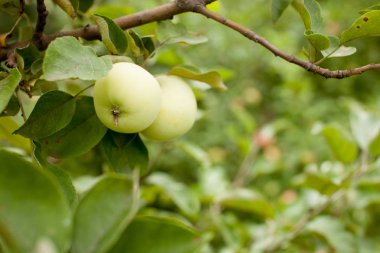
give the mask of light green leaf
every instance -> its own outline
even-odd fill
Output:
[[[227,90],[227,88],[223,82],[221,77],[218,72],[214,71],[212,71],[204,73],[200,73],[188,68],[184,67],[174,67],[167,73],[170,75],[174,75],[185,78],[198,81],[209,84],[211,87],[217,90],[223,91]]]
[[[208,41],[208,38],[202,35],[194,33],[189,32],[183,24],[174,24],[173,22],[169,21],[161,21],[157,23],[156,30],[157,38],[160,42],[166,44],[183,43],[191,45],[194,45],[204,43]]]
[[[0,139],[3,145],[4,144],[8,144],[22,149],[27,152],[30,152],[30,140],[19,135],[16,135],[12,134],[19,126],[13,118],[14,117],[4,117],[0,118]]]
[[[359,11],[359,14],[364,14],[370,11],[375,10],[380,10],[380,4],[376,4],[374,5],[369,7],[363,10]]]
[[[98,15],[96,15],[95,17],[94,15],[95,21],[99,29],[102,39],[103,42],[107,48],[113,54],[121,54],[125,52],[127,48],[128,45],[128,41],[124,32],[119,26],[115,24],[113,20],[104,16]]]
[[[356,253],[356,241],[354,236],[346,230],[343,224],[338,219],[327,216],[319,216],[314,220],[310,222],[307,226],[307,230],[314,232],[324,237],[328,244],[333,248],[336,253]]]
[[[52,241],[58,252],[66,252],[70,244],[71,236],[71,213],[66,199],[57,182],[53,179],[49,173],[34,166],[18,155],[1,150],[0,153],[0,162],[1,166],[0,175],[0,236],[7,247],[13,252],[24,253],[31,253],[39,240],[43,238],[47,238]]]
[[[377,136],[380,129],[380,119],[376,117],[372,114],[366,111],[361,107],[354,104],[351,107],[351,116],[350,118],[351,128],[356,141],[363,150],[368,150],[371,143]]]
[[[305,31],[304,35],[315,49],[319,51],[327,49],[330,45],[330,41],[328,37],[322,34],[311,32],[313,31]]]
[[[318,32],[321,32],[323,25],[323,19],[321,13],[321,8],[319,3],[315,0],[304,0],[304,3],[307,10],[310,16],[311,20],[311,30]]]
[[[139,169],[141,174],[145,174],[147,170],[149,160],[148,151],[138,134],[123,134],[108,130],[102,141],[102,148],[109,164],[113,170],[117,172],[124,173],[129,172],[134,169]]]
[[[123,232],[136,213],[138,205],[138,201],[135,197],[136,193],[132,181],[121,175],[108,175],[99,181],[89,191],[80,202],[77,208],[74,218],[74,233],[72,249],[72,253],[101,253],[108,252],[108,249],[113,245]]]
[[[97,80],[105,76],[112,67],[112,61],[108,58],[102,57],[98,57],[93,49],[82,45],[75,37],[65,36],[67,37],[58,38],[51,43],[46,51],[43,66],[43,75],[41,78],[50,81],[61,80],[71,78],[78,78],[84,80]]]
[[[0,80],[0,112],[3,112],[6,107],[11,99],[11,98],[14,93],[16,88],[21,80],[21,74],[16,67],[10,71],[8,76],[4,79]]]
[[[33,139],[40,139],[46,137],[55,133],[63,128],[69,124],[74,114],[75,110],[75,102],[74,98],[70,95],[59,90],[55,90],[47,93],[40,97],[38,101],[31,114],[23,126],[16,130],[14,133]]]
[[[119,240],[109,253],[121,253],[119,252],[128,253],[192,253],[199,252],[200,239],[194,229],[177,218],[153,216],[140,216],[133,220],[133,221],[127,228]]]
[[[163,173],[157,172],[147,177],[147,183],[154,185],[160,188],[164,193],[170,197],[173,201],[186,215],[193,216],[197,214],[200,208],[200,204],[198,199],[194,192],[193,192],[183,184],[174,180],[170,175]]]
[[[355,142],[352,139],[345,129],[336,124],[325,125],[321,132],[325,139],[327,143],[335,158],[344,163],[350,163],[356,160],[358,153],[358,149]]]
[[[106,133],[107,129],[99,120],[94,109],[92,97],[83,96],[76,99],[76,107],[75,112],[69,124],[59,131],[45,138],[39,139],[41,145],[42,151],[48,155],[59,159],[81,155],[87,152],[100,142],[103,137]]]
[[[252,213],[269,219],[274,217],[274,210],[269,201],[259,194],[253,191],[246,189],[235,189],[235,190],[223,193],[217,197],[217,202],[221,204],[224,208],[229,209],[235,210],[243,212]]]
[[[76,11],[78,3],[78,1],[72,0],[74,1],[68,0],[53,0],[54,2],[55,3],[65,12],[73,19],[77,16]]]
[[[285,9],[289,6],[292,1],[293,0],[272,0],[272,21],[275,23],[281,16]]]
[[[297,11],[301,18],[304,24],[305,28],[305,30],[312,30],[312,22],[310,14],[305,6],[303,2],[303,0],[293,0],[292,5],[296,11]]]
[[[340,46],[340,40],[338,37],[334,36],[329,36],[330,43],[330,47],[328,49],[321,51],[322,55],[325,57],[331,58],[338,57],[344,57],[349,56],[356,53],[357,49],[354,47],[352,47]]]
[[[378,24],[380,23],[380,10],[374,10],[368,12],[364,14],[360,17],[352,24],[350,28],[349,28],[343,32],[342,32],[340,40],[341,44],[342,44],[346,43],[355,39],[372,36],[380,36],[380,32]]]

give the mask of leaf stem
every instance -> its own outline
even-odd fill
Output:
[[[82,93],[95,85],[95,83],[94,83],[90,85],[81,90],[75,95],[74,94],[74,98],[76,98]]]

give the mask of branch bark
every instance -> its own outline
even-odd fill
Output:
[[[209,10],[205,6],[217,0],[174,0],[169,3],[158,6],[154,8],[118,18],[113,21],[124,30],[153,22],[170,19],[176,15],[187,12],[192,12],[200,14],[236,31],[254,42],[259,44],[277,56],[288,62],[299,66],[310,72],[314,73],[327,78],[335,78],[339,79],[361,74],[367,71],[380,69],[380,64],[370,64],[351,69],[333,70],[321,67],[311,62],[302,60],[281,50],[276,47],[263,37],[260,36],[253,31],[220,15]],[[100,39],[100,33],[98,27],[94,25],[87,25],[78,29],[60,32],[49,35],[45,35],[39,32],[42,29],[36,29],[35,37],[39,37],[37,46],[41,49],[45,49],[51,41],[59,37],[67,36],[71,36],[83,38],[87,40],[91,40]],[[6,59],[10,51],[19,48],[25,47],[32,43],[36,44],[36,40],[32,39],[11,44],[0,49],[0,60]],[[41,15],[41,25],[43,20]]]

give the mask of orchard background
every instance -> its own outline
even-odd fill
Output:
[[[380,7],[378,1],[254,0],[207,0],[146,1],[96,0],[64,0],[48,1],[0,0],[0,148],[0,253],[217,253],[275,253],[305,252],[370,253],[379,252],[380,165],[377,158],[380,153],[379,76],[379,41]],[[121,134],[107,130],[99,121],[93,108],[92,89],[94,81],[106,75],[113,63],[124,61],[138,63],[154,75],[166,73],[186,78],[198,100],[198,118],[193,128],[186,135],[169,142],[155,142],[135,134]]]

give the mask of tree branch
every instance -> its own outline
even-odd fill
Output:
[[[334,70],[323,68],[313,63],[299,59],[294,56],[280,50],[263,37],[260,36],[253,31],[219,15],[207,9],[205,6],[217,0],[174,0],[169,3],[158,6],[154,8],[118,18],[113,21],[124,30],[153,22],[170,19],[176,15],[187,12],[193,12],[198,13],[238,32],[244,36],[266,48],[276,56],[280,57],[288,62],[299,66],[310,72],[320,75],[327,78],[335,78],[339,79],[361,74],[366,71],[380,69],[380,64],[370,64],[352,69]],[[59,37],[67,36],[71,36],[83,38],[87,40],[91,40],[100,39],[100,33],[97,25],[87,25],[81,28],[72,30],[59,32],[49,35],[42,34],[46,19],[47,12],[42,10],[43,0],[38,0],[41,9],[36,27],[35,33],[32,39],[14,43],[0,49],[0,61],[6,59],[9,52],[17,48],[22,48],[27,46],[32,43],[35,44],[42,50],[48,46],[50,42]]]
[[[43,48],[42,38],[44,29],[46,24],[46,19],[48,15],[48,10],[47,12],[46,6],[44,0],[37,0],[37,9],[38,17],[35,29],[33,36],[33,41],[35,45],[39,48]]]
[[[310,62],[299,59],[294,56],[282,51],[269,42],[269,41],[255,33],[255,32],[217,14],[211,11],[204,6],[200,6],[193,11],[200,14],[232,29],[238,32],[249,39],[259,44],[267,49],[271,52],[276,56],[280,57],[286,61],[297,65],[303,68],[308,71],[322,76],[328,78],[334,78],[341,79],[343,78],[361,74],[364,72],[371,70],[380,69],[380,64],[371,64],[352,69],[338,70],[332,70],[325,68],[323,68]]]

